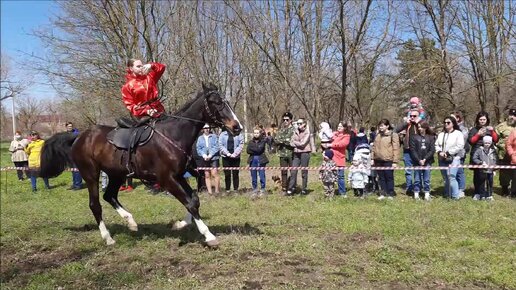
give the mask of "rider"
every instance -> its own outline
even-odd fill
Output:
[[[157,83],[166,69],[166,65],[155,62],[143,65],[142,61],[138,59],[128,59],[127,66],[126,82],[121,89],[123,101],[133,117],[138,120],[137,126],[143,124],[151,118],[157,118],[165,111],[164,107],[158,98],[158,90]],[[130,161],[131,150],[136,142],[136,131],[131,137],[126,167],[129,172],[128,177],[134,176],[134,172],[131,170]]]
[[[158,97],[158,90],[157,83],[164,72],[166,68],[166,65],[156,62],[143,65],[142,61],[138,59],[130,59],[127,63],[127,67],[126,82],[121,90],[124,103],[132,115],[138,119],[141,119],[146,116],[156,118],[160,116],[165,110]]]

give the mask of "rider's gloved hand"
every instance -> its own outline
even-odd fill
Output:
[[[142,74],[146,75],[147,74],[150,72],[151,68],[151,64],[145,64],[144,66],[143,64],[142,70]]]
[[[157,110],[155,109],[149,109],[146,111],[147,115],[148,115],[152,117],[153,117],[157,114]]]

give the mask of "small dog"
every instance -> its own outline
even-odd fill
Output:
[[[272,179],[274,182],[275,183],[279,185],[281,185],[281,178],[278,176],[274,175],[273,177],[272,175]]]

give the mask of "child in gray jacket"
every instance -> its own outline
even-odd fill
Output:
[[[483,136],[483,148],[474,152],[473,159],[472,159],[474,164],[476,165],[493,166],[497,164],[497,155],[496,150],[493,145],[492,136]],[[486,168],[480,170],[480,180],[478,181],[481,189],[480,194],[476,194],[473,198],[475,200],[493,200],[492,194],[493,184],[494,169],[490,168]]]

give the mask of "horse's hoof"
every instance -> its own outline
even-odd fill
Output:
[[[131,231],[136,232],[138,231],[138,226],[136,225],[128,225],[128,229]]]
[[[205,242],[208,247],[211,248],[215,249],[218,248],[219,244],[219,241],[216,239],[208,241]]]
[[[106,241],[106,243],[108,246],[113,245],[115,244],[115,240],[111,239],[113,238],[108,238]]]
[[[180,230],[184,228],[187,224],[185,221],[177,221],[173,224],[172,229],[173,230]]]

